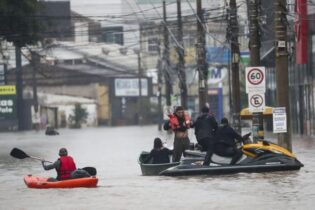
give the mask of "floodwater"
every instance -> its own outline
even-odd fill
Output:
[[[61,136],[45,136],[44,131],[38,132],[33,131],[12,133],[0,133],[0,210],[22,210],[63,209],[83,210],[87,209],[134,210],[151,209],[149,210],[172,209],[188,210],[195,209],[232,209],[237,210],[256,209],[260,210],[273,209],[278,210],[296,209],[311,210],[315,204],[315,139],[296,139],[293,143],[294,152],[298,158],[305,166],[299,171],[264,173],[241,173],[232,175],[184,177],[150,177],[142,176],[137,160],[138,156],[142,150],[151,150],[154,137],[159,136],[171,145],[173,141],[163,132],[157,132],[157,126],[148,126],[134,127],[96,128],[90,128],[74,130],[60,130]],[[67,147],[70,155],[74,157],[78,167],[93,166],[98,170],[99,183],[97,188],[55,189],[28,189],[23,182],[23,176],[30,174],[44,176],[55,176],[55,171],[44,171],[39,161],[30,159],[21,160],[10,157],[9,153],[13,147],[20,148],[30,155],[40,157],[54,161],[57,157],[59,147]]]

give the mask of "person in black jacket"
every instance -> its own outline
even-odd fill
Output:
[[[227,119],[226,118],[222,118],[220,127],[218,128],[217,133],[217,142],[215,145],[215,152],[221,156],[225,156],[232,157],[232,159],[230,163],[232,165],[236,163],[241,157],[242,156],[242,152],[237,148],[237,142],[241,142],[244,143],[243,137],[239,135],[229,124]]]
[[[197,118],[193,125],[195,129],[195,133],[198,144],[202,146],[202,151],[207,151],[206,157],[205,158],[204,165],[209,165],[213,152],[214,147],[213,145],[215,141],[215,134],[218,127],[218,125],[216,119],[209,113],[210,109],[206,106],[204,107],[203,107],[201,111],[202,111],[201,115]]]
[[[148,163],[152,158],[152,163],[155,164],[170,163],[170,160],[169,155],[173,154],[172,153],[172,151],[167,148],[163,147],[163,144],[161,139],[159,138],[155,138],[154,141],[154,146],[147,158],[144,161],[144,163]]]

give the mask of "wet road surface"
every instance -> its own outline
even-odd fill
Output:
[[[315,201],[315,140],[295,137],[293,144],[293,149],[298,158],[305,166],[299,171],[264,173],[241,173],[232,175],[185,177],[146,177],[141,175],[141,171],[137,161],[138,156],[142,150],[150,151],[152,147],[154,137],[158,136],[167,141],[170,146],[173,140],[164,133],[157,132],[157,126],[145,126],[141,127],[91,128],[75,130],[60,130],[61,136],[45,136],[44,131],[36,132],[0,133],[0,209],[36,210],[43,209],[71,209],[75,210],[96,209],[124,210],[159,209],[178,209],[183,210],[200,209],[232,209],[236,210],[253,209],[273,209],[277,210],[286,209],[314,209]],[[55,171],[44,171],[39,161],[28,159],[21,160],[10,157],[9,153],[14,146],[23,150],[29,155],[41,157],[53,161],[57,158],[59,147],[67,147],[70,155],[74,157],[78,167],[93,166],[98,170],[99,183],[97,188],[91,189],[80,188],[74,189],[28,189],[23,182],[23,176],[30,174],[44,176],[55,176]]]

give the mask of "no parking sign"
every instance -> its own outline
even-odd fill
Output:
[[[263,93],[249,93],[248,96],[248,100],[249,108],[250,112],[254,113],[257,112],[263,112],[265,107],[265,94]]]
[[[265,67],[247,67],[246,70],[246,93],[251,93],[249,92],[256,93],[264,93],[266,88],[265,85]]]

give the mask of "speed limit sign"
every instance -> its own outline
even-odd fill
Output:
[[[246,70],[246,93],[254,92],[258,92],[263,93],[265,92],[265,67],[247,67]]]

